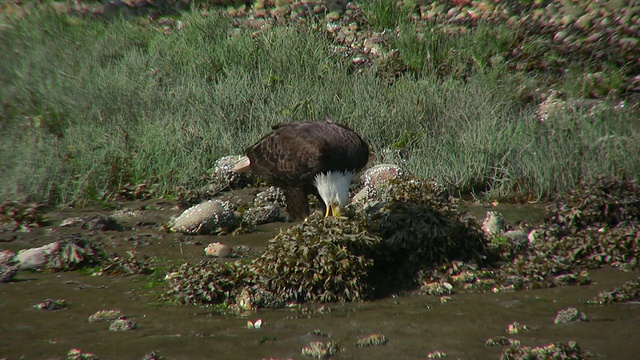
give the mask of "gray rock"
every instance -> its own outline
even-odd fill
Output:
[[[60,246],[60,242],[54,242],[43,246],[19,251],[16,257],[20,270],[36,270],[45,268],[48,264],[49,260],[51,254],[58,250]]]
[[[284,216],[282,214],[279,207],[272,205],[265,205],[267,206],[253,207],[245,211],[243,214],[242,222],[245,224],[252,225],[254,226],[273,222],[282,221],[284,220]]]
[[[8,250],[0,252],[0,283],[10,282],[17,272],[19,268],[18,264],[16,262],[15,258],[16,254]]]
[[[586,321],[587,319],[586,314],[579,312],[575,307],[569,307],[569,308],[561,310],[557,313],[556,317],[554,320],[554,324],[559,324],[577,321]]]
[[[215,234],[226,233],[236,227],[237,223],[234,206],[227,201],[209,200],[192,207],[186,210],[178,217],[169,224],[169,228],[173,231],[188,234]]]

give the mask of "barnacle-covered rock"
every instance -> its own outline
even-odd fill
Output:
[[[255,182],[255,177],[251,172],[243,173],[234,172],[233,169],[236,164],[244,156],[238,155],[223,156],[214,162],[213,173],[211,181],[211,187],[219,191],[226,189],[243,187]]]
[[[506,229],[503,215],[496,211],[488,211],[482,224],[482,229],[487,237],[492,237],[503,233]]]
[[[363,187],[353,198],[354,203],[374,201],[377,199],[377,192],[382,183],[391,180],[403,181],[408,179],[408,174],[404,169],[397,165],[393,164],[378,164],[364,171],[361,177]]]
[[[309,356],[314,358],[319,359],[327,358],[335,354],[339,349],[336,343],[333,341],[325,342],[315,341],[309,343],[309,345],[302,348],[301,353],[302,355]]]
[[[124,314],[119,310],[100,310],[88,317],[88,322],[92,323],[95,322],[103,322],[112,321],[124,317]]]
[[[367,336],[359,338],[358,338],[356,342],[356,346],[361,347],[366,347],[383,345],[387,343],[387,339],[385,335],[381,334],[372,334]]]
[[[186,210],[169,224],[169,228],[173,231],[188,234],[214,234],[227,233],[237,226],[237,219],[235,213],[235,207],[227,201],[209,200]]]
[[[280,221],[284,221],[285,217],[281,211],[280,207],[277,207],[273,205],[267,205],[265,206],[253,207],[246,210],[242,215],[242,224],[253,226],[275,222]]]
[[[284,207],[286,203],[286,198],[281,188],[272,186],[263,191],[259,192],[256,196],[254,200],[254,206],[257,207],[273,206],[276,207]]]
[[[8,250],[3,250],[5,251],[0,252],[0,283],[10,282],[11,280],[19,270],[19,267],[15,259],[16,254]]]
[[[577,321],[587,321],[587,316],[573,307],[569,307],[569,308],[558,311],[558,312],[554,320],[554,324],[560,324]]]
[[[137,323],[133,320],[124,318],[120,318],[112,321],[109,327],[109,331],[124,331],[133,330],[137,328]]]

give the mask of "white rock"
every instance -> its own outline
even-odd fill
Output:
[[[217,200],[209,200],[185,210],[183,213],[170,224],[170,230],[187,234],[207,234],[225,232],[229,229],[235,226],[236,221],[233,206],[228,202],[224,202]]]
[[[32,248],[24,250],[19,251],[15,258],[19,262],[19,267],[21,270],[30,269],[39,269],[44,268],[47,264],[49,259],[49,255],[60,247],[60,242],[54,242],[44,246],[36,248]]]
[[[215,242],[210,244],[206,247],[204,251],[207,256],[218,257],[228,257],[231,253],[231,247],[227,245],[223,244],[219,242]]]

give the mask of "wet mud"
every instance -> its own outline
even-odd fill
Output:
[[[49,244],[61,234],[78,232],[110,253],[122,254],[133,249],[154,258],[152,265],[158,270],[152,275],[117,276],[93,276],[87,271],[44,273],[20,271],[11,283],[0,284],[0,359],[65,359],[69,350],[76,348],[93,353],[101,359],[139,359],[154,351],[169,359],[215,359],[310,358],[301,355],[301,349],[312,341],[335,341],[340,349],[332,359],[426,359],[429,352],[442,351],[453,359],[499,359],[503,348],[484,346],[488,338],[502,336],[520,340],[523,346],[540,346],[555,342],[577,341],[582,349],[590,351],[595,359],[636,359],[640,345],[640,304],[591,305],[586,303],[600,292],[639,276],[640,272],[625,272],[608,267],[590,272],[593,282],[589,285],[514,292],[453,294],[450,301],[442,302],[440,297],[408,293],[362,303],[312,304],[283,309],[261,309],[243,316],[224,316],[208,308],[172,305],[158,300],[158,296],[166,290],[163,276],[169,268],[186,262],[196,263],[205,258],[204,249],[208,243],[219,241],[232,246],[244,245],[250,249],[246,256],[254,256],[264,250],[278,230],[292,225],[285,223],[274,223],[260,226],[252,233],[234,236],[187,235],[168,233],[161,226],[180,211],[172,201],[150,200],[122,204],[121,208],[144,209],[145,218],[119,221],[125,228],[121,231],[95,231],[59,226],[62,220],[75,216],[110,213],[115,210],[93,209],[53,211],[45,214],[51,224],[26,232],[0,233],[0,250],[17,250]],[[88,316],[105,309],[117,309],[138,324],[136,331],[112,332],[106,322],[88,322]],[[510,223],[525,221],[533,225],[543,217],[544,205],[503,205],[499,209]],[[556,312],[571,306],[587,314],[588,320],[554,325]],[[356,347],[356,339],[375,333],[385,335],[388,341],[384,346]],[[32,307],[47,298],[67,300],[68,308],[52,311],[42,310]],[[507,325],[515,321],[528,325],[531,331],[511,334],[506,333]],[[464,203],[462,207],[481,219],[488,208]],[[247,321],[264,320],[261,328],[247,328]]]

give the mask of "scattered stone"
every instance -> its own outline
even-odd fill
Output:
[[[122,318],[112,321],[109,327],[109,331],[124,331],[133,330],[137,328],[137,326],[136,322],[130,319]]]
[[[204,251],[206,256],[217,257],[227,257],[231,255],[232,251],[230,246],[223,244],[219,242],[213,242],[215,243],[210,243],[205,249]]]
[[[153,351],[153,352],[148,353],[143,356],[142,360],[163,360],[166,358],[157,351]]]
[[[88,317],[88,322],[92,323],[95,322],[104,322],[111,321],[122,318],[124,316],[120,310],[101,310],[97,312]]]
[[[43,310],[57,310],[65,308],[66,308],[70,305],[63,299],[59,299],[57,300],[48,298],[37,304],[32,307]]]
[[[556,316],[554,320],[554,324],[560,324],[572,322],[577,321],[586,321],[587,317],[585,313],[579,312],[575,307],[570,307],[559,311]]]
[[[383,345],[387,343],[387,339],[385,335],[381,334],[373,334],[368,336],[357,339],[356,344],[356,346],[361,347],[366,347]]]
[[[517,322],[513,322],[509,324],[508,325],[506,331],[510,334],[516,334],[529,331],[530,329],[527,325],[521,324]]]
[[[427,358],[430,359],[438,359],[447,357],[449,355],[445,352],[439,351],[436,350],[427,354]]]
[[[206,234],[224,234],[236,227],[237,223],[234,206],[227,201],[209,200],[185,210],[182,214],[170,223],[169,227],[172,231],[195,235]]]
[[[11,281],[19,269],[16,259],[16,254],[8,250],[3,250],[5,251],[0,252],[0,283],[5,283]]]

